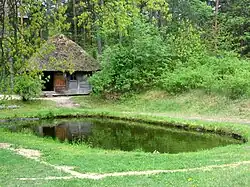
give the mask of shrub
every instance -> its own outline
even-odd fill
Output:
[[[173,94],[180,93],[194,89],[202,89],[210,93],[217,93],[225,95],[232,99],[236,99],[243,96],[250,96],[250,62],[240,59],[230,54],[224,54],[223,56],[217,57],[210,56],[206,56],[206,58],[202,59],[202,63],[197,63],[196,67],[190,66],[181,66],[173,71],[166,71],[161,77],[158,83],[161,88]]]
[[[235,99],[239,98],[243,96],[249,96],[250,86],[250,63],[246,61],[242,61],[235,59],[231,60],[229,60],[225,63],[224,63],[220,60],[218,65],[213,67],[214,79],[214,80],[213,84],[210,84],[209,89],[213,91],[214,92],[221,93],[231,98],[231,99]]]
[[[165,40],[161,36],[158,30],[148,24],[141,22],[131,28],[129,36],[123,38],[124,42],[106,49],[102,57],[102,71],[95,74],[90,80],[96,93],[101,93],[115,98],[119,97],[123,94],[133,91],[142,91],[157,86],[168,92],[173,94],[180,93],[196,89],[202,89],[209,93],[217,93],[225,95],[233,99],[250,95],[250,62],[241,59],[234,53],[218,51],[216,56],[209,54],[201,38],[202,32],[193,27],[188,23],[183,23],[179,29],[174,33],[167,34]]]
[[[206,55],[206,47],[201,39],[201,32],[196,29],[193,27],[188,23],[182,23],[180,27],[176,32],[168,34],[166,42],[167,42],[167,44],[168,52],[171,57],[171,61],[172,69],[180,68],[180,66],[184,66],[187,67],[189,66],[196,67],[197,65],[202,63],[202,58],[203,60]]]
[[[27,101],[33,98],[38,97],[39,97],[42,90],[43,84],[42,80],[36,75],[32,76],[27,74],[23,74],[15,77],[15,84],[14,89],[15,93],[21,96],[23,101]]]
[[[93,86],[94,92],[99,93],[124,93],[132,91],[140,91],[146,88],[154,85],[156,79],[160,77],[168,61],[168,58],[166,53],[165,46],[163,40],[153,27],[147,24],[143,24],[139,26],[135,26],[132,31],[131,36],[134,36],[126,39],[126,43],[117,45],[106,49],[104,52],[102,60],[102,71],[95,74],[90,80]]]
[[[187,67],[183,67],[179,68],[172,72],[165,72],[162,76],[158,83],[159,83],[159,87],[160,87],[172,94],[180,93],[192,90],[193,89],[199,89],[204,87],[204,82],[206,82],[211,75],[211,72],[207,71],[206,67],[204,66],[198,66],[197,68]]]

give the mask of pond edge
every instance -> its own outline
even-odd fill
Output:
[[[123,113],[115,113],[111,114],[107,112],[93,112],[89,111],[84,113],[66,114],[57,114],[50,111],[47,115],[39,116],[39,113],[36,117],[32,117],[14,118],[0,119],[0,124],[3,123],[17,121],[30,121],[34,120],[35,121],[45,119],[54,119],[77,118],[95,118],[108,119],[121,120],[135,122],[144,123],[158,126],[165,127],[181,129],[188,131],[191,131],[205,133],[211,133],[223,136],[227,136],[243,142],[244,143],[248,142],[248,141],[250,137],[246,135],[241,135],[244,133],[234,132],[234,129],[230,129],[230,127],[226,127],[224,126],[220,127],[216,125],[218,123],[210,123],[216,126],[213,127],[199,124],[190,121],[190,122],[171,119],[160,119],[156,116],[140,115],[126,115],[125,117]]]

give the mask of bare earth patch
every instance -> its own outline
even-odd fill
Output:
[[[158,113],[140,112],[123,112],[121,113],[128,114],[144,115],[151,116],[168,117],[180,119],[196,121],[198,120],[199,121],[216,122],[221,123],[219,122],[231,123],[235,123],[245,125],[250,125],[250,120],[248,119],[242,119],[231,117],[223,117],[213,116],[195,115],[186,115],[178,113]]]
[[[19,149],[12,148],[12,144],[6,143],[0,143],[0,149],[5,149],[10,150],[16,153],[17,153],[17,154],[30,159],[38,160],[41,156],[41,155],[40,151],[31,149],[17,148]]]
[[[11,147],[11,144],[7,143],[0,143],[0,149],[7,149]]]
[[[56,102],[57,107],[71,108],[75,108],[81,106],[78,104],[74,103],[71,99],[71,97],[61,96],[59,97],[55,97],[41,98],[44,100],[48,100]]]
[[[228,169],[237,167],[243,165],[249,165],[250,161],[241,161],[243,162],[238,162],[229,164],[217,165],[212,165],[203,167],[195,168],[182,169],[170,170],[158,170],[138,171],[118,172],[102,174],[93,173],[83,174],[75,171],[69,170],[66,168],[58,167],[55,169],[63,169],[61,170],[65,172],[71,174],[71,176],[61,177],[54,177],[36,178],[17,178],[20,180],[67,180],[76,178],[79,179],[89,179],[98,180],[103,179],[107,177],[113,177],[132,176],[151,175],[159,174],[164,173],[168,173],[187,172],[193,172],[200,171],[204,172],[206,171],[210,171],[214,169],[226,168]]]
[[[6,143],[0,143],[0,149],[5,149],[10,150],[26,158],[31,159],[40,163],[51,167],[57,170],[59,170],[69,174],[69,176],[61,177],[50,176],[42,178],[16,178],[19,180],[29,181],[32,180],[68,180],[76,178],[79,179],[87,179],[98,180],[103,179],[107,177],[112,177],[131,176],[152,175],[164,173],[190,172],[194,172],[199,171],[203,172],[208,171],[215,169],[227,168],[228,169],[237,167],[243,165],[250,165],[250,160],[248,161],[243,161],[229,164],[213,165],[195,168],[180,169],[170,170],[158,170],[136,171],[121,172],[107,173],[102,174],[94,173],[82,173],[75,171],[74,172],[74,167],[66,166],[57,166],[40,160],[41,154],[38,150],[26,149],[21,148],[17,149],[15,149],[11,147],[13,145]]]
[[[38,159],[42,156],[41,155],[40,151],[36,150],[28,149],[19,148],[21,149],[15,149],[14,151],[18,154],[27,158],[32,159]]]

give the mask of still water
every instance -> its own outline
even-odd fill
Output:
[[[63,141],[67,140],[71,143],[83,143],[93,147],[101,148],[111,150],[136,151],[170,153],[188,152],[214,148],[220,146],[225,146],[231,144],[239,144],[241,142],[231,138],[207,133],[191,132],[179,129],[162,127],[145,124],[103,119],[69,119],[65,120],[22,122],[12,123],[6,126],[4,126],[13,132],[21,132],[25,133],[30,132],[42,137],[50,137]]]

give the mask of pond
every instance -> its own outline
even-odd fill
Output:
[[[229,137],[220,136],[215,134],[196,132],[192,132],[180,129],[163,127],[148,124],[102,119],[88,119],[70,119],[47,121],[31,121],[10,123],[4,127],[7,128],[13,132],[21,132],[25,133],[30,132],[42,137],[50,137],[63,141],[68,140],[69,143],[83,143],[95,148],[101,148],[111,150],[136,151],[168,153],[173,153],[197,151],[205,149],[209,149],[220,146],[225,146],[231,144],[238,144],[242,142]]]

